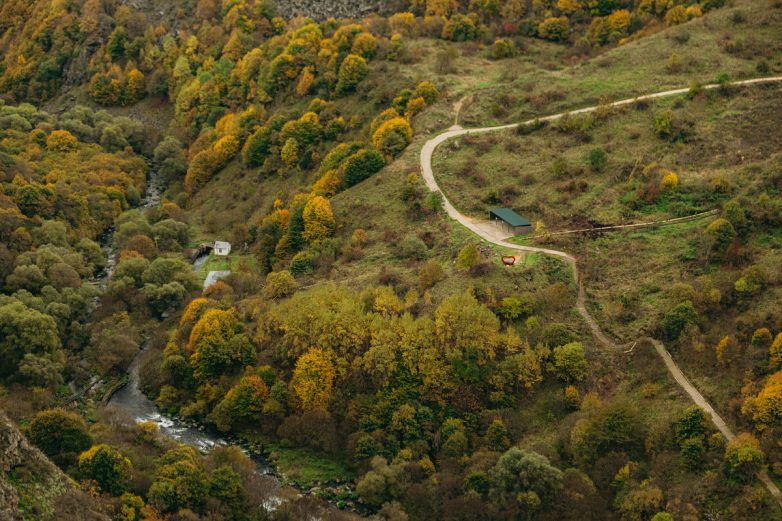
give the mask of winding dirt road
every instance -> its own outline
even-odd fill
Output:
[[[555,121],[567,114],[581,114],[596,111],[597,105],[518,123],[492,127],[465,129],[456,124],[445,132],[426,142],[423,147],[420,156],[421,172],[429,190],[439,192],[443,195],[443,206],[449,216],[488,242],[514,251],[540,253],[558,257],[563,259],[571,266],[578,289],[576,308],[587,324],[596,340],[608,349],[620,349],[619,345],[606,336],[587,309],[584,285],[577,266],[577,258],[566,252],[552,249],[514,244],[507,241],[508,236],[501,229],[490,222],[472,219],[459,212],[441,191],[434,176],[432,165],[433,154],[437,147],[448,140],[464,135],[485,133],[513,129],[523,125],[530,125],[540,121]],[[662,343],[655,339],[644,337],[638,341],[651,343],[673,378],[695,404],[704,409],[711,417],[714,424],[728,441],[736,437],[724,420],[714,409],[700,392],[690,382],[678,366]],[[682,88],[616,101],[608,105],[612,107],[622,106],[641,100],[648,100],[688,93],[690,88]],[[763,470],[758,477],[782,508],[782,492]],[[731,82],[729,86],[745,86],[782,81],[782,76]],[[719,83],[702,86],[703,90],[719,88]]]

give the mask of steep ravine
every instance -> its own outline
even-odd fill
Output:
[[[88,519],[98,521],[109,521],[108,517],[99,512],[91,497],[78,491],[74,482],[69,478],[39,450],[30,444],[26,438],[7,416],[4,411],[0,410],[0,521],[15,521],[29,518],[32,511],[37,513],[36,519]],[[73,496],[72,501],[62,501],[65,496]]]
[[[239,447],[252,458],[256,465],[256,473],[263,478],[263,489],[268,494],[263,503],[266,509],[273,510],[287,499],[298,497],[309,492],[283,484],[275,469],[262,454],[260,449],[236,439],[221,436],[212,428],[162,414],[157,407],[143,392],[140,387],[140,371],[147,348],[139,352],[129,366],[127,384],[115,391],[107,402],[106,408],[126,415],[136,423],[147,422],[154,422],[162,434],[178,442],[196,447],[200,451],[205,453],[216,447],[234,445]],[[100,286],[105,288],[116,264],[116,253],[112,248],[114,229],[112,228],[102,239],[102,245],[109,260],[106,270],[96,282]],[[159,204],[162,190],[157,174],[153,168],[148,181],[148,189],[140,208],[149,208]],[[194,260],[194,269],[198,269],[203,260],[203,256]],[[329,502],[324,509],[337,510],[337,506]],[[0,520],[6,520],[0,515]]]

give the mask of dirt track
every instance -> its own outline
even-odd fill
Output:
[[[508,237],[498,228],[489,222],[475,220],[461,214],[450,202],[443,193],[443,207],[449,216],[463,225],[488,242],[516,251],[540,253],[555,256],[563,259],[571,265],[578,288],[576,308],[587,324],[596,340],[608,349],[620,349],[618,345],[604,334],[596,321],[587,310],[584,286],[578,270],[576,258],[567,252],[545,248],[518,245],[505,241]],[[446,141],[463,135],[485,133],[513,129],[522,125],[529,125],[539,121],[553,121],[561,118],[567,113],[563,112],[533,120],[500,126],[466,129],[456,125],[425,143],[421,151],[420,161],[422,174],[429,190],[442,193],[435,179],[432,167],[432,159],[435,149]],[[729,441],[736,437],[733,432],[700,392],[692,385],[675,362],[660,340],[644,337],[637,341],[651,343],[675,381],[692,400],[709,414],[715,426]],[[614,107],[630,104],[638,100],[646,100],[688,93],[689,88],[682,88],[655,93],[610,103]],[[782,492],[763,470],[758,477],[782,508]],[[782,81],[782,76],[731,82],[729,86],[743,86]],[[571,114],[594,112],[598,107],[592,106],[568,112]],[[720,88],[720,84],[712,84],[701,87],[705,90]]]

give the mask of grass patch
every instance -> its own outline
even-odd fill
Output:
[[[253,271],[257,270],[257,261],[253,255],[231,254],[228,256],[218,256],[211,252],[209,256],[197,273],[201,278],[205,278],[210,271],[236,271],[240,269],[244,271]]]
[[[687,216],[715,208],[727,201],[728,195],[714,191],[711,185],[721,178],[729,179],[738,190],[753,182],[751,176],[741,175],[741,167],[749,162],[763,161],[777,151],[782,143],[770,126],[782,113],[777,100],[781,88],[746,88],[738,95],[726,96],[714,90],[691,102],[679,97],[658,100],[641,110],[630,107],[616,108],[607,118],[594,120],[583,130],[578,122],[561,128],[556,123],[522,136],[511,130],[464,136],[447,142],[435,151],[434,170],[443,192],[460,211],[474,217],[483,217],[488,208],[499,205],[511,208],[532,221],[543,221],[551,231],[618,225]],[[673,111],[675,124],[681,126],[686,137],[679,141],[663,139],[655,133],[655,115],[669,109]],[[663,189],[662,180],[669,170],[677,173],[678,185],[674,191]],[[589,158],[596,151],[606,158],[604,165],[594,167]],[[740,114],[727,118],[711,118],[725,113]],[[768,135],[769,139],[759,139],[759,132]],[[570,120],[583,120],[583,115]]]
[[[303,488],[308,488],[328,483],[342,483],[352,481],[355,477],[353,472],[347,464],[317,453],[305,448],[296,448],[286,447],[279,444],[270,444],[266,446],[270,451],[269,459],[275,466],[277,470],[286,480],[290,481]]]

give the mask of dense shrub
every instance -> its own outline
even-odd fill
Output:
[[[513,57],[516,53],[516,49],[515,45],[513,41],[509,39],[498,39],[493,43],[491,50],[491,55],[493,59],[501,59]]]
[[[33,420],[29,427],[29,440],[60,466],[65,466],[75,463],[79,454],[91,446],[91,437],[88,432],[86,424],[78,414],[60,409],[49,409],[38,413]]]

